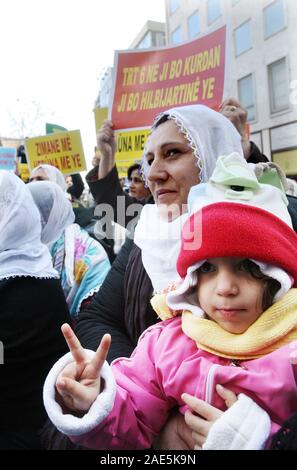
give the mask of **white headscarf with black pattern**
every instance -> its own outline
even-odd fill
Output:
[[[190,105],[188,106],[178,107],[170,109],[158,115],[152,127],[152,131],[156,128],[164,116],[168,116],[168,120],[173,120],[176,124],[189,143],[197,160],[200,182],[207,182],[214,170],[217,159],[220,155],[228,155],[235,152],[243,156],[240,135],[232,123],[225,117],[221,114],[203,105]],[[147,162],[146,157],[146,149],[144,149],[144,153],[142,161],[142,168],[144,176],[147,179],[150,167]]]
[[[232,123],[221,114],[203,105],[190,105],[170,109],[158,115],[152,127],[152,132],[165,116],[174,121],[193,149],[193,154],[197,161],[197,170],[201,183],[207,182],[214,170],[219,155],[227,155],[236,151],[243,159],[243,154],[240,135]],[[176,262],[181,242],[181,229],[187,215],[185,213],[171,222],[164,222],[160,216],[157,205],[147,204],[142,210],[139,221],[136,227],[134,242],[142,251],[142,262],[152,282],[155,291],[158,292],[179,278],[176,269]],[[146,150],[145,148],[142,163],[142,171],[146,181],[149,174],[150,167],[146,159]]]

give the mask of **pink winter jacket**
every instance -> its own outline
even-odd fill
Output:
[[[138,345],[131,358],[120,358],[113,362],[112,368],[117,384],[117,390],[114,405],[109,415],[91,432],[71,439],[87,447],[99,449],[148,449],[165,424],[172,409],[176,407],[182,414],[187,409],[181,399],[181,394],[185,392],[206,401],[222,410],[226,409],[225,404],[215,391],[215,384],[222,384],[238,394],[243,393],[251,398],[267,411],[272,421],[271,435],[275,433],[281,424],[297,410],[296,366],[290,364],[289,355],[292,350],[289,345],[259,359],[244,361],[237,366],[230,360],[216,356],[197,348],[196,343],[182,332],[180,316],[149,327],[141,337]]]

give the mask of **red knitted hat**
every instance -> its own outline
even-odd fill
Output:
[[[191,215],[184,225],[182,232],[182,244],[177,263],[177,269],[180,276],[184,278],[189,267],[200,261],[212,258],[227,257],[238,257],[258,260],[281,268],[293,277],[295,287],[297,287],[297,235],[288,225],[270,212],[254,206],[230,202],[219,202],[204,207]]]

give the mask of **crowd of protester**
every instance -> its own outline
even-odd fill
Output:
[[[87,206],[83,201],[84,183],[80,175],[64,175],[51,165],[40,165],[32,171],[27,185],[12,171],[0,170],[0,327],[4,354],[1,370],[0,405],[0,449],[165,449],[169,450],[286,449],[296,448],[297,370],[297,267],[295,260],[297,253],[297,185],[250,141],[246,133],[247,112],[237,100],[230,98],[221,103],[219,112],[202,105],[176,107],[163,112],[154,123],[145,146],[142,162],[137,161],[127,169],[126,184],[122,184],[115,162],[116,142],[112,122],[105,121],[97,136],[97,154],[85,179],[91,194]],[[103,216],[102,208],[107,206],[111,209]],[[23,148],[18,153],[24,158]]]

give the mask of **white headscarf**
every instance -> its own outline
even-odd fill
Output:
[[[221,114],[203,105],[190,105],[188,106],[173,108],[158,115],[152,127],[152,131],[157,127],[163,117],[167,116],[169,120],[174,120],[178,127],[189,143],[197,160],[197,164],[199,171],[200,182],[207,182],[213,172],[218,156],[223,155],[228,155],[233,152],[236,152],[243,156],[240,135],[232,123],[225,117]],[[145,150],[142,164],[145,178],[147,178],[150,168],[145,157],[146,149]]]
[[[49,181],[39,181],[30,183],[27,185],[31,193],[35,203],[40,213],[42,229],[41,239],[43,243],[50,244],[59,239],[66,227],[74,222],[75,216],[70,202],[65,194],[59,186],[53,182]]]
[[[37,278],[59,278],[58,273],[53,268],[50,254],[47,247],[40,241],[41,229],[40,216],[31,195],[24,182],[11,172],[5,171],[0,171],[0,280],[7,279],[11,277],[19,277],[26,276]]]
[[[37,171],[37,170],[42,169],[46,174],[49,180],[59,185],[64,192],[67,188],[64,177],[61,171],[55,167],[51,165],[45,164],[41,164],[32,170],[30,175],[32,178]]]
[[[197,160],[197,170],[201,182],[206,182],[212,174],[219,156],[237,152],[243,159],[243,154],[240,135],[231,122],[221,114],[203,105],[192,105],[170,109],[158,115],[152,128],[153,131],[164,116],[174,120],[178,127],[189,143]],[[179,279],[176,269],[176,263],[181,244],[181,228],[185,219],[185,214],[168,224],[173,226],[168,229],[168,237],[164,236],[164,222],[160,216],[157,206],[148,204],[142,210],[139,221],[135,230],[135,244],[141,248],[143,265],[152,282],[155,291],[159,292],[173,282]],[[146,160],[144,151],[142,170],[145,177],[147,179],[150,167]],[[154,234],[162,231],[162,236],[156,239]]]

